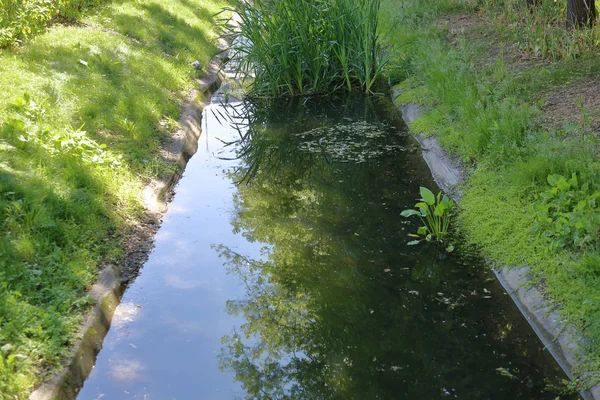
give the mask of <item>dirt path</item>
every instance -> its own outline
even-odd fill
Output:
[[[563,86],[550,88],[539,96],[540,100],[546,100],[537,121],[546,129],[555,130],[574,124],[596,133],[600,133],[600,78],[590,77],[591,78],[576,79]],[[514,44],[501,40],[484,28],[491,23],[486,17],[479,14],[459,14],[441,17],[438,22],[438,27],[446,32],[448,41],[455,47],[460,45],[461,37],[468,42],[477,41],[485,43],[488,51],[479,60],[480,66],[489,66],[495,64],[500,56],[507,72],[516,73],[532,68],[543,68],[549,66],[551,62],[519,50]]]

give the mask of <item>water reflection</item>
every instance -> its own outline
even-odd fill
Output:
[[[222,339],[221,369],[234,372],[249,398],[274,399],[435,399],[445,397],[467,399],[537,399],[557,397],[545,391],[545,378],[555,383],[563,376],[508,299],[476,259],[448,257],[433,247],[406,247],[406,234],[417,228],[399,217],[400,211],[412,205],[420,185],[433,186],[427,170],[398,119],[381,119],[379,110],[390,106],[384,101],[346,97],[333,106],[331,100],[317,99],[300,105],[297,101],[267,105],[248,104],[220,117],[234,124],[251,115],[238,140],[225,144],[236,147],[241,166],[229,174],[239,187],[235,198],[236,212],[231,224],[250,241],[264,243],[262,258],[251,258],[223,244],[214,248],[223,257],[230,273],[236,275],[245,284],[246,296],[226,302],[229,314],[244,316],[245,324]]]

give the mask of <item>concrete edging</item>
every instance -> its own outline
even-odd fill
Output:
[[[98,280],[92,287],[88,294],[95,299],[96,304],[87,317],[77,337],[79,338],[73,347],[71,355],[63,369],[45,382],[30,395],[30,400],[52,400],[75,399],[94,366],[97,354],[101,350],[104,339],[109,330],[113,315],[119,303],[127,283],[121,279],[121,267],[117,265],[108,265],[99,272]],[[163,158],[176,165],[174,172],[147,185],[143,193],[145,207],[151,212],[161,214],[166,211],[169,195],[181,176],[189,160],[196,152],[201,131],[202,112],[207,103],[198,100],[199,97],[208,98],[219,88],[224,78],[220,68],[226,53],[222,53],[211,60],[203,77],[196,80],[198,87],[192,90],[183,104],[181,114],[178,120],[181,128],[175,132],[163,150]]]
[[[529,267],[513,268],[504,266],[499,269],[493,269],[495,276],[510,296],[543,344],[571,380],[574,376],[573,371],[580,363],[582,359],[582,347],[578,344],[584,342],[580,334],[573,329],[565,327],[564,320],[538,287],[532,283],[529,277]],[[462,194],[459,185],[465,181],[466,170],[459,160],[451,157],[440,145],[435,137],[427,137],[420,133],[413,135],[421,146],[423,157],[430,169],[435,181],[444,192],[448,193],[458,202]],[[418,104],[411,103],[397,107],[401,111],[404,122],[408,125],[421,116],[422,111]],[[600,383],[579,393],[585,400],[600,400]],[[391,100],[395,101],[400,92],[394,89]]]

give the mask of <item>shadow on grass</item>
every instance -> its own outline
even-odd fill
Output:
[[[208,48],[214,51],[214,44],[205,31],[189,24],[185,19],[164,8],[161,4],[151,3],[140,6],[144,10],[143,17],[121,14],[113,15],[112,19],[116,29],[125,35],[143,42],[154,43],[166,54],[180,58],[185,58],[181,61],[193,61],[193,55],[202,54],[204,49]],[[183,6],[182,14],[189,11],[206,26],[210,26],[212,22],[212,14],[206,7],[195,7],[188,1],[179,1]]]
[[[160,142],[168,139],[169,129],[164,127],[164,120],[177,120],[186,88],[191,87],[195,72],[188,64],[197,59],[204,63],[217,51],[212,42],[210,4],[196,7],[192,1],[122,2],[121,6],[104,9],[101,14],[108,21],[101,23],[107,30],[91,29],[85,26],[58,26],[7,57],[19,59],[9,66],[11,73],[32,77],[32,81],[15,79],[15,85],[35,91],[38,105],[46,98],[42,120],[29,121],[28,129],[48,129],[48,140],[70,126],[87,131],[87,137],[104,144],[114,154],[124,156],[124,163],[118,167],[102,169],[66,153],[52,154],[41,145],[19,140],[29,134],[10,125],[9,120],[23,116],[11,109],[3,109],[0,125],[0,345],[11,343],[25,356],[8,375],[0,367],[0,392],[22,397],[37,380],[40,371],[60,364],[79,324],[80,311],[90,306],[84,290],[93,280],[100,261],[120,256],[114,233],[123,224],[122,215],[134,212],[133,198],[141,179],[130,174],[131,169],[142,175],[148,172],[148,165],[159,162]]]
[[[85,296],[85,288],[93,280],[99,259],[108,248],[105,238],[118,226],[110,209],[117,201],[93,166],[81,163],[71,155],[51,155],[41,147],[30,143],[26,143],[2,156],[4,162],[0,171],[0,214],[3,222],[0,243],[0,342],[13,344],[16,352],[27,355],[17,366],[32,365],[43,370],[57,365],[65,354],[79,325],[77,313],[91,304]],[[25,170],[32,165],[34,170],[26,173],[16,173],[11,167]],[[3,138],[10,134],[4,125],[0,130]],[[17,379],[16,375],[3,377],[0,382],[5,379]]]
[[[192,26],[160,5],[153,3],[140,6],[145,11],[142,18],[124,14],[113,15],[112,22],[118,30],[143,42],[138,43],[101,32],[74,32],[79,36],[77,44],[46,41],[41,45],[25,49],[22,56],[31,72],[42,71],[50,74],[67,76],[66,92],[78,99],[77,113],[69,122],[74,126],[83,126],[97,140],[109,144],[114,151],[122,153],[134,165],[145,161],[157,151],[160,141],[166,139],[166,133],[158,125],[163,118],[177,119],[184,94],[179,91],[183,84],[181,75],[194,73],[188,63],[214,53],[216,49],[208,33],[197,27]],[[208,9],[194,10],[187,1],[187,6],[208,23],[212,17]],[[58,109],[61,104],[54,104]]]

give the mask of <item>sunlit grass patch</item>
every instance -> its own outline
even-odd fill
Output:
[[[4,50],[0,56],[0,308],[0,347],[10,343],[0,361],[0,398],[26,398],[35,383],[54,370],[69,350],[84,313],[92,304],[85,290],[94,281],[100,262],[118,261],[122,251],[119,244],[129,216],[142,212],[141,191],[144,183],[171,169],[159,154],[161,146],[176,127],[181,105],[199,72],[189,64],[197,59],[205,65],[216,51],[212,17],[226,3],[219,1],[181,0],[150,1],[122,1],[96,10],[94,15],[69,26],[55,25],[20,48]]]
[[[555,60],[576,58],[591,50],[597,49],[600,43],[600,27],[597,22],[592,29],[577,29],[569,30],[565,28],[566,22],[566,2],[547,0],[536,2],[534,6],[528,7],[527,2],[515,0],[482,0],[480,9],[491,18],[499,32],[510,36],[512,40],[520,50],[544,58],[549,58]]]

